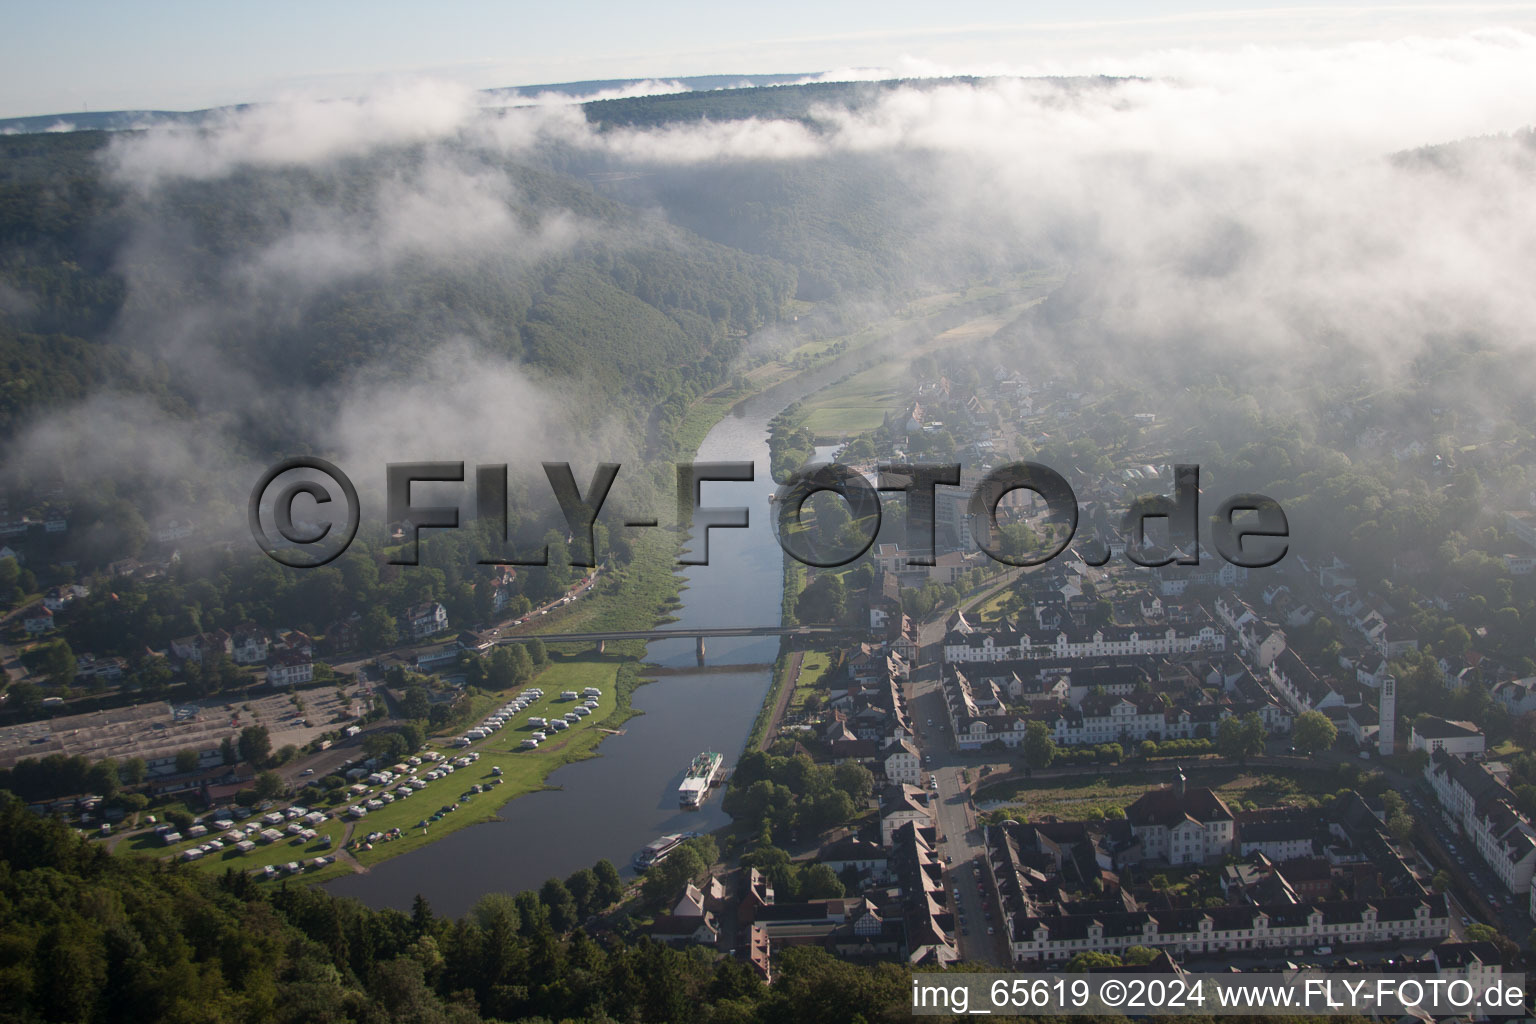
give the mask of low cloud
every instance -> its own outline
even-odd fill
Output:
[[[285,415],[314,396],[299,372],[285,391],[233,361],[225,341],[268,323],[302,323],[327,290],[352,281],[387,281],[418,266],[494,258],[529,264],[610,232],[560,205],[523,196],[508,161],[580,158],[596,167],[664,180],[668,172],[829,160],[873,160],[913,194],[916,252],[1018,253],[1074,267],[1091,278],[1104,363],[1129,374],[1211,348],[1250,357],[1254,379],[1309,381],[1332,354],[1353,372],[1399,373],[1430,338],[1466,334],[1528,348],[1536,301],[1529,285],[1536,245],[1532,147],[1509,141],[1470,147],[1454,166],[1391,160],[1391,154],[1437,142],[1520,130],[1536,111],[1536,36],[1496,29],[1449,39],[1410,39],[1317,49],[1242,48],[1226,52],[1164,51],[1103,68],[1142,77],[1112,81],[995,80],[870,86],[867,103],[819,106],[803,119],[756,118],[596,130],[567,96],[523,97],[516,108],[449,84],[417,80],[352,100],[297,100],[223,112],[199,128],[162,127],[117,138],[104,159],[112,177],[154,216],[123,252],[129,299],[116,338],[171,365],[190,394],[194,428],[140,400],[101,397],[34,425],[17,449],[33,461],[82,450],[93,473],[140,472],[149,452],[167,475],[194,469],[215,449],[226,454],[252,420]],[[491,324],[481,335],[446,316],[441,331],[415,340],[407,366],[397,356],[357,366],[322,396],[331,414],[298,419],[322,447],[368,466],[407,456],[509,462],[512,447],[580,461],[605,444],[625,445],[615,426],[572,415],[572,382],[539,376],[499,352]],[[255,170],[292,175],[289,192],[251,195],[252,245],[204,264],[194,249],[185,189]],[[660,80],[625,87],[630,96],[677,90]],[[932,77],[947,69],[913,66],[902,74]],[[846,77],[888,78],[885,72],[847,70]]]

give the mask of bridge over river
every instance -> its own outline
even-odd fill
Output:
[[[639,640],[648,642],[675,639],[694,639],[699,665],[705,664],[706,640],[714,638],[784,636],[809,638],[813,637],[864,636],[863,632],[845,627],[829,626],[750,626],[746,627],[703,627],[618,631],[599,631],[576,633],[547,633],[500,637],[492,642],[496,644],[524,643],[535,638],[545,643],[596,643],[600,652],[608,641]]]

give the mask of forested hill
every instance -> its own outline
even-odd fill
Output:
[[[416,357],[443,338],[469,339],[486,354],[590,390],[590,409],[644,418],[664,431],[696,395],[732,374],[749,332],[785,318],[790,300],[888,300],[1016,269],[1025,255],[993,242],[978,248],[920,154],[778,154],[772,147],[746,155],[638,157],[613,136],[753,119],[816,132],[816,114],[876,102],[897,86],[931,89],[931,81],[786,85],[591,102],[582,107],[592,135],[573,144],[567,136],[503,147],[494,126],[529,113],[487,108],[463,131],[336,148],[322,159],[271,153],[294,128],[269,109],[234,110],[231,121],[155,133],[90,131],[0,136],[0,445],[40,413],[106,388],[147,396],[172,415],[217,408],[250,449],[291,451],[306,422],[271,425],[249,411],[250,396],[278,386],[291,395],[325,389],[370,370],[409,378]],[[1042,87],[1069,90],[1114,87],[1109,79],[1062,79]],[[134,174],[156,164],[149,187]]]
[[[750,330],[776,319],[794,290],[795,271],[772,259],[732,250],[597,194],[577,178],[515,163],[486,168],[484,154],[458,153],[451,158],[460,176],[504,175],[514,243],[451,251],[453,240],[410,248],[391,260],[368,250],[379,245],[377,223],[396,216],[380,183],[430,180],[442,156],[419,148],[380,152],[324,169],[274,168],[179,184],[146,198],[112,184],[102,171],[106,133],[0,137],[0,434],[13,434],[29,414],[107,385],[154,393],[171,411],[194,404],[218,383],[177,361],[191,347],[242,369],[241,383],[316,389],[380,362],[409,373],[411,354],[446,336],[471,336],[484,351],[589,384],[639,410],[679,402],[720,381]],[[299,278],[305,253],[294,241],[350,247],[344,257],[358,262],[311,288],[251,285],[252,271],[289,258]],[[574,237],[562,246],[542,243],[541,233],[566,225]]]
[[[138,858],[115,857],[78,839],[57,821],[38,818],[7,793],[0,798],[0,1021],[207,1024],[369,1024],[504,1021],[760,1022],[764,1024],[907,1020],[908,973],[891,964],[872,970],[839,961],[819,949],[787,950],[776,956],[777,983],[770,989],[741,961],[700,957],[644,940],[637,944],[573,931],[534,894],[489,896],[463,921],[438,918],[419,900],[413,914],[373,910],[304,885],[265,890],[234,870],[217,881],[204,873]]]

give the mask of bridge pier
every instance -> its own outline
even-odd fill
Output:
[[[706,649],[705,638],[699,635],[696,639],[696,655],[697,663],[700,667],[705,665]]]
[[[605,652],[605,648],[606,640],[599,640],[597,643],[597,651],[600,655]]]

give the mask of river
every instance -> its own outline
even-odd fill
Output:
[[[678,809],[676,790],[693,755],[708,748],[724,753],[726,769],[735,764],[771,683],[771,672],[762,669],[663,676],[634,690],[633,705],[641,713],[599,746],[599,756],[560,767],[546,781],[553,788],[516,798],[502,809],[499,820],[460,830],[429,845],[327,884],[330,893],[358,898],[372,907],[408,910],[419,893],[441,914],[461,916],[486,892],[530,889],[606,858],[628,875],[631,856],[649,841],[671,831],[709,831],[728,823],[717,789],[698,812]],[[749,509],[750,528],[710,530],[708,566],[685,567],[682,604],[673,627],[780,625],[783,556],[773,533],[767,423],[783,409],[869,361],[868,352],[856,352],[745,400],[707,434],[696,461],[754,461],[756,479],[750,483],[710,482],[703,485],[702,505]],[[710,639],[706,661],[718,665],[772,663],[780,641],[772,637]],[[959,306],[902,329],[893,338],[905,342],[996,306],[996,299]],[[660,666],[685,667],[697,664],[693,640],[666,640],[648,645],[648,660]]]

